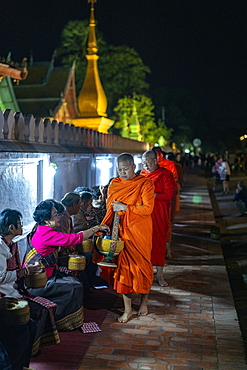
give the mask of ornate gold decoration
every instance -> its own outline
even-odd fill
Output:
[[[97,54],[98,49],[97,46],[97,40],[95,31],[96,23],[95,24],[94,8],[93,4],[96,3],[96,0],[87,0],[91,5],[89,24],[89,34],[87,46],[87,53],[86,57],[87,61],[87,66],[86,75],[80,92],[78,98],[79,117],[72,119],[72,123],[76,126],[85,127],[90,128],[99,132],[107,133],[109,128],[111,127],[114,121],[107,118],[106,108],[107,110],[107,99],[99,75],[97,62],[99,57]]]

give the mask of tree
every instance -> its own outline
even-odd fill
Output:
[[[154,114],[154,106],[151,99],[146,96],[138,93],[135,97],[135,102],[138,118],[141,128],[141,134],[143,140],[151,143],[156,143],[161,136],[163,136],[165,140],[169,141],[172,131],[172,130],[167,128],[164,122],[160,119],[156,125]],[[121,130],[123,129],[125,118],[130,122],[133,108],[133,97],[126,97],[118,100],[118,105],[114,108],[116,114],[116,118],[113,130],[114,133],[121,134]]]
[[[146,74],[150,72],[149,68],[145,66],[140,56],[134,49],[127,46],[113,46],[106,43],[101,33],[97,31],[97,39],[99,60],[98,65],[101,81],[108,100],[108,115],[112,115],[114,107],[119,99],[126,95],[132,94],[134,90],[138,94],[146,93],[148,86],[145,80]],[[65,66],[71,66],[74,60],[76,62],[76,74],[75,72],[77,93],[80,91],[86,71],[86,57],[85,59],[89,31],[88,20],[83,21],[70,21],[63,30],[61,36],[61,44],[57,50],[57,54]]]
[[[134,49],[127,46],[116,46],[108,45],[104,51],[99,51],[99,72],[109,103],[111,110],[117,103],[117,101],[125,95],[133,94],[134,90],[138,94],[142,94],[146,92],[148,88],[148,85],[145,80],[146,74],[150,72],[149,68],[145,66],[140,56]]]
[[[61,36],[61,45],[57,48],[56,53],[57,58],[61,60],[64,66],[71,67],[74,61],[76,62],[75,73],[76,83],[76,87],[77,93],[79,93],[85,76],[87,63],[85,58],[87,51],[87,42],[89,34],[89,29],[88,20],[76,20],[68,22],[62,31]],[[106,45],[102,35],[98,32],[97,39],[98,46],[102,51],[105,49]]]

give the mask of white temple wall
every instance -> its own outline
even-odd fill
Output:
[[[25,226],[33,221],[32,214],[37,204],[42,200],[49,198],[53,198],[60,201],[65,193],[73,191],[77,186],[83,186],[91,188],[96,185],[106,185],[111,177],[116,177],[116,168],[115,164],[117,155],[113,154],[89,154],[57,153],[53,154],[43,153],[6,153],[0,153],[0,211],[6,208],[18,209],[23,215],[23,221]]]

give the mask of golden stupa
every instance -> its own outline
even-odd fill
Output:
[[[95,28],[94,4],[97,0],[90,0],[87,2],[91,2],[91,6],[89,26],[89,35],[87,49],[88,52],[86,56],[87,62],[87,67],[85,79],[78,98],[78,107],[79,113],[78,118],[72,119],[72,123],[76,126],[89,128],[103,133],[107,133],[109,128],[111,127],[114,121],[107,118],[107,99],[100,80],[97,62],[99,58],[97,54],[98,49],[97,46],[97,42]]]

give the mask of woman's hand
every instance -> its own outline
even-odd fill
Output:
[[[108,234],[110,234],[110,229],[107,225],[103,224],[104,225],[99,225],[99,231],[103,231],[107,233]]]
[[[97,225],[87,230],[84,230],[83,232],[84,236],[84,240],[86,240],[90,238],[96,233],[99,231],[104,231],[108,233],[110,233],[110,228],[106,225]]]
[[[115,212],[122,211],[126,211],[127,207],[127,205],[121,202],[115,200],[111,205],[113,206],[113,211]]]
[[[0,310],[3,310],[11,308],[17,303],[18,303],[18,299],[13,297],[2,297],[4,298],[0,298]]]
[[[37,274],[41,272],[42,270],[41,265],[40,267],[39,261],[38,263],[32,264],[27,265],[26,267],[28,274]]]

